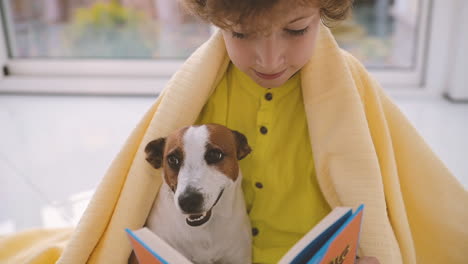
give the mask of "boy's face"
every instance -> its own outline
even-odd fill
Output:
[[[314,49],[320,22],[320,17],[319,8],[301,6],[284,12],[279,21],[273,25],[268,33],[243,32],[241,26],[235,28],[231,31],[224,30],[222,31],[228,54],[235,66],[245,73],[258,84],[266,88],[272,88],[280,86],[284,83],[307,63],[311,56]],[[265,17],[266,22],[269,17]]]

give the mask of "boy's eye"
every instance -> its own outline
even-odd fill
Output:
[[[246,34],[242,33],[234,32],[234,30],[232,33],[232,37],[235,38],[243,39],[246,38]]]
[[[306,28],[299,30],[297,30],[285,29],[286,32],[294,36],[299,36],[303,35],[308,31],[309,27],[306,27]]]

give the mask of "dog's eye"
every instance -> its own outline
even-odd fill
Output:
[[[210,164],[215,163],[220,161],[223,159],[224,155],[221,151],[216,149],[211,149],[213,150],[209,150],[205,155],[205,158],[209,165]]]
[[[173,155],[169,156],[168,156],[167,160],[169,165],[170,165],[170,167],[174,169],[178,169],[180,166],[180,162],[179,158]]]

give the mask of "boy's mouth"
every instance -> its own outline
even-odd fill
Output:
[[[286,70],[286,69],[282,71],[277,73],[271,74],[269,74],[261,73],[255,70],[254,71],[257,76],[263,79],[265,79],[270,80],[275,79],[281,76]]]

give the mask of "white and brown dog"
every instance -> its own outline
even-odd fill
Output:
[[[185,127],[166,137],[149,142],[145,149],[147,161],[156,169],[163,168],[162,174],[164,180],[146,223],[149,228],[194,263],[251,263],[252,238],[250,224],[241,187],[242,177],[239,167],[238,162],[250,153],[251,149],[244,135],[217,124]]]

